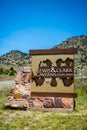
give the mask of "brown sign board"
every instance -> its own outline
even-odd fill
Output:
[[[74,55],[77,54],[77,49],[73,48],[68,48],[70,49],[59,49],[41,50],[30,50],[30,54],[32,58],[32,83],[31,92],[31,96],[38,96],[55,97],[67,97],[74,98],[78,96],[76,95],[78,94],[74,93]]]

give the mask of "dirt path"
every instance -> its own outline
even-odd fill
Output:
[[[0,81],[0,87],[11,86],[13,85],[11,84],[15,81],[12,80],[8,80],[10,81]]]

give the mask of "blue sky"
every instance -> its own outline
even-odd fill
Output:
[[[14,50],[16,49],[27,53],[32,49],[49,49],[65,40],[69,37],[83,35],[81,34],[87,35],[87,0],[0,0],[0,55],[2,55],[10,51],[10,50]]]

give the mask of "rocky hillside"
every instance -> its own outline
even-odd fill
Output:
[[[28,59],[30,59],[28,54],[22,52],[18,50],[13,50],[9,52],[0,57],[0,64],[3,64],[17,66],[21,66],[26,65],[30,63],[30,60]]]
[[[76,36],[69,38],[65,41],[64,41],[61,43],[53,47],[54,48],[69,48],[73,47],[78,49],[78,53],[75,57],[75,72],[77,76],[87,76],[87,36],[81,35],[83,36]],[[8,53],[7,53],[0,57],[0,65],[3,64],[7,66],[7,65],[16,66],[20,67],[21,66],[29,65],[31,63],[30,56],[27,54],[17,50],[13,50],[11,51]]]
[[[78,49],[78,53],[75,57],[75,71],[78,76],[83,76],[87,75],[87,36],[81,35],[83,36],[76,36],[69,38],[65,41],[64,41],[60,44],[53,47],[54,48],[68,48],[73,47]]]
[[[65,41],[64,41],[58,45],[57,45],[53,48],[68,48],[73,47],[78,49],[78,54],[81,54],[86,56],[87,52],[87,36],[81,35],[83,36],[75,36],[70,38]]]

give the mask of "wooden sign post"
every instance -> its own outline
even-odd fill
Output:
[[[74,100],[77,96],[77,95],[74,91],[74,54],[78,53],[77,52],[77,49],[71,48],[67,49],[60,49],[42,50],[30,50],[30,54],[32,58],[32,80],[31,95],[32,103],[34,108],[42,108],[46,109],[51,108],[64,108],[73,109],[74,107]]]

